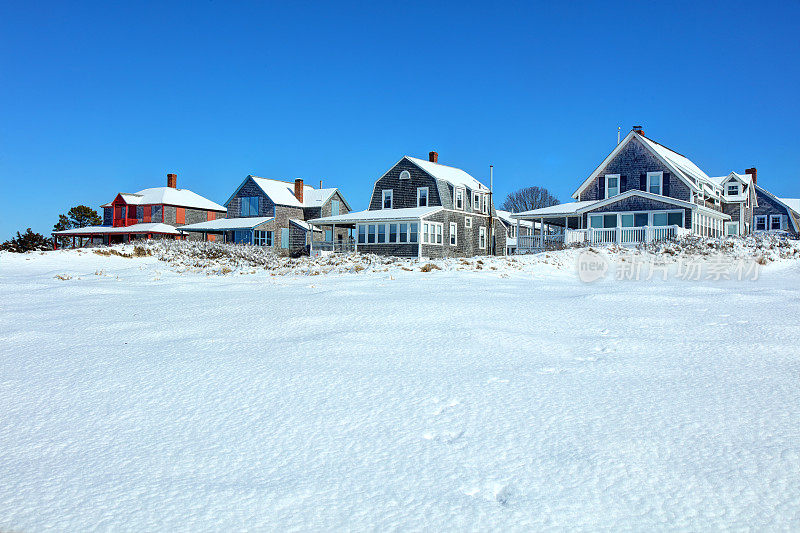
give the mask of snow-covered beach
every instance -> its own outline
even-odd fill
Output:
[[[438,260],[428,273],[415,261],[311,269],[302,264],[281,274],[247,265],[214,269],[191,260],[185,262],[66,251],[0,256],[0,531],[314,529],[388,530],[673,529],[800,529],[800,261],[788,258],[767,263],[756,280],[580,281],[574,270],[574,250],[516,259]]]

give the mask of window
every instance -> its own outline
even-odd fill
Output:
[[[400,227],[399,240],[400,243],[407,243],[409,235],[408,234],[408,224],[406,223],[400,223],[399,226]]]
[[[418,237],[417,233],[418,229],[418,224],[416,223],[410,223],[409,226],[409,242],[413,243],[417,243],[418,241]]]
[[[332,216],[335,216],[340,214],[340,201],[338,200],[332,200],[331,204],[331,208]]]
[[[410,171],[404,170],[400,173],[399,178],[399,179],[404,180],[411,179]]]
[[[739,231],[738,230],[738,223],[736,222],[727,222],[726,225],[726,235],[731,236],[733,236],[738,235]]]
[[[392,209],[393,205],[393,190],[382,190],[382,209]]]
[[[647,172],[647,191],[653,194],[661,195],[663,188],[663,172]]]
[[[591,215],[589,218],[589,222],[590,228],[598,229],[603,228],[603,216],[601,215]]]
[[[456,246],[457,244],[457,223],[453,222],[452,221],[449,225],[449,237],[450,245],[452,246]]]
[[[245,217],[258,216],[259,212],[259,197],[242,197],[240,200],[241,204],[240,211],[240,216]]]
[[[479,248],[484,249],[486,248],[486,227],[482,225],[479,229]]]
[[[728,184],[726,194],[730,196],[737,195],[739,194],[739,185],[737,184]]]
[[[472,217],[465,217],[465,227],[468,228],[472,228]]]
[[[185,208],[181,207],[177,207],[176,210],[176,224],[185,224]]]
[[[480,210],[480,194],[476,192],[473,196],[473,208],[476,212]]]
[[[325,230],[324,235],[324,240],[327,242],[332,242],[333,240],[333,231],[331,230]]]
[[[482,209],[483,213],[488,214],[489,200],[489,199],[488,195],[483,195],[482,200]]]
[[[683,227],[683,212],[669,212],[668,215],[668,225],[675,225]]]
[[[377,236],[377,242],[380,243],[385,243],[386,241],[386,225],[384,224],[379,224],[377,228],[378,231]]]
[[[758,231],[765,231],[767,228],[767,216],[765,215],[757,215],[755,218],[755,229]]]
[[[358,243],[361,244],[365,244],[366,242],[366,233],[367,229],[365,225],[359,225],[358,230]]]
[[[421,187],[417,189],[417,207],[428,207],[428,193],[429,191],[427,187]]]
[[[258,246],[272,246],[273,242],[273,231],[260,231],[256,230],[254,233],[254,244]]]
[[[781,230],[782,228],[782,215],[770,215],[770,230]]]
[[[422,233],[421,238],[423,244],[443,244],[443,224],[434,222],[422,222]]]
[[[620,227],[634,227],[634,213],[625,213],[620,215]]]
[[[667,213],[654,213],[653,216],[653,223],[652,221],[653,226],[666,226],[668,221]]]
[[[372,224],[371,224],[369,225],[368,226],[368,244],[372,244],[376,243],[376,239],[377,231],[376,225]]]
[[[239,244],[250,244],[251,231],[247,230],[234,230],[234,243]]]
[[[605,180],[606,192],[606,198],[610,198],[619,194],[619,184],[620,174],[614,174],[612,175],[606,175]]]
[[[455,208],[459,210],[464,210],[464,201],[465,189],[461,188],[455,188]]]
[[[398,242],[398,224],[394,223],[389,225],[389,242],[394,243]]]
[[[610,228],[615,228],[617,225],[617,214],[604,214],[602,215],[590,215],[589,217],[590,227],[595,229]]]

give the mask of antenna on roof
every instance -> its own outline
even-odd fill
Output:
[[[617,145],[620,144],[620,138],[621,126],[618,126],[617,139]]]

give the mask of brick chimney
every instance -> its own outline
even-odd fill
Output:
[[[438,163],[438,153],[434,151],[430,151],[432,152],[429,152],[429,161],[434,163]]]
[[[296,178],[294,185],[294,194],[299,202],[302,204],[303,202],[304,190],[304,186],[302,178]]]
[[[167,187],[172,188],[177,188],[177,175],[175,174],[167,174]]]
[[[644,132],[642,126],[633,126],[632,130],[640,135],[644,136]]]
[[[745,173],[751,175],[752,180],[753,184],[757,184],[757,169],[754,167],[745,170]]]

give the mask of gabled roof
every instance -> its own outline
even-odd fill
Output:
[[[717,185],[721,186],[728,181],[732,179],[736,179],[741,182],[746,184],[750,184],[752,180],[752,176],[749,174],[741,174],[734,172],[732,172],[725,176],[713,177],[708,178]]]
[[[339,190],[336,188],[316,189],[306,184],[303,185],[303,202],[301,203],[294,194],[294,181],[290,182],[279,180],[248,175],[240,184],[231,196],[226,200],[225,205],[228,205],[233,198],[247,181],[248,179],[252,179],[254,183],[258,186],[271,201],[277,205],[303,208],[310,207],[319,207],[323,205]],[[343,197],[341,197],[348,209],[351,209]]]
[[[634,139],[638,139],[642,144],[647,149],[691,189],[695,191],[705,190],[712,193],[717,184],[712,181],[710,177],[686,157],[664,146],[659,143],[632,130],[614,149],[603,161],[585,180],[571,196],[575,199],[588,186],[602,169],[606,167],[617,154]]]
[[[583,208],[597,203],[597,201],[580,201],[554,205],[543,208],[517,213],[510,215],[514,218],[519,218],[525,216],[532,216],[536,217],[541,216],[549,217],[558,216],[566,216],[578,214],[579,210]]]
[[[474,191],[490,192],[488,188],[476,179],[466,172],[460,169],[409,156],[403,156],[408,160],[435,178],[449,183],[456,187],[466,187]]]
[[[195,193],[187,189],[180,189],[168,187],[156,187],[142,190],[135,193],[119,193],[119,196],[129,205],[141,205],[162,204],[181,207],[226,212],[225,207]],[[103,207],[111,207],[111,203],[100,206]]]
[[[800,199],[796,198],[779,198],[779,201],[783,203],[800,215]]]

